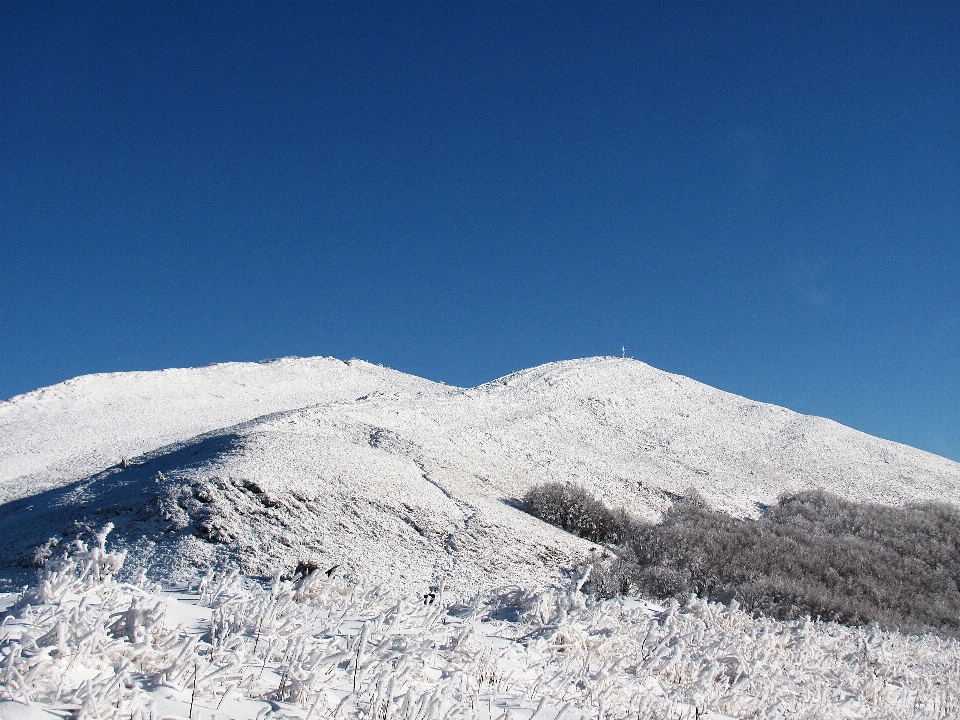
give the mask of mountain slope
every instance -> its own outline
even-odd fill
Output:
[[[82,376],[0,402],[0,500],[11,499],[74,481],[156,448],[277,411],[354,398],[376,392],[443,392],[441,385],[369,363],[321,358],[287,358],[261,363],[223,363],[200,368],[103,374]]]
[[[448,576],[465,593],[493,584],[551,582],[560,563],[596,549],[516,510],[515,501],[532,485],[548,481],[579,481],[608,502],[652,518],[690,486],[714,504],[736,514],[754,515],[782,491],[817,486],[852,499],[899,504],[939,499],[960,503],[960,464],[892,442],[883,441],[821,418],[760,404],[624,358],[592,358],[544,365],[472,389],[449,388],[364,364],[338,367],[337,387],[280,397],[294,407],[154,449],[126,469],[118,467],[0,506],[0,566],[31,561],[37,546],[51,538],[71,538],[75,520],[93,527],[113,520],[135,563],[167,578],[190,576],[198,565],[239,565],[246,572],[290,571],[302,560],[399,587],[424,586]],[[289,361],[288,377],[294,377],[299,363],[312,372],[317,361]],[[167,437],[189,432],[173,424],[163,427]],[[358,395],[364,382],[385,389]],[[62,467],[66,461],[55,457],[47,466]]]

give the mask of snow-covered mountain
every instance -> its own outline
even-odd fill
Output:
[[[755,402],[625,358],[593,358],[547,364],[471,389],[453,388],[358,361],[312,358],[257,364],[232,363],[191,370],[87,376],[0,402],[0,492],[8,501],[0,509],[0,568],[41,559],[44,548],[72,536],[81,524],[97,527],[111,521],[132,555],[127,565],[147,567],[160,578],[194,575],[197,565],[238,565],[246,572],[268,574],[310,561],[395,587],[424,586],[445,576],[455,592],[468,593],[492,584],[548,582],[572,556],[598,550],[517,510],[514,503],[533,483],[575,480],[608,501],[651,519],[687,488],[696,488],[715,506],[749,516],[784,491],[817,486],[849,498],[899,504],[929,500],[960,502],[960,464],[909,447],[872,437],[830,421]]]
[[[275,412],[359,397],[374,392],[434,392],[438,384],[361,361],[342,362],[332,358],[288,358],[258,363],[223,363],[200,368],[85,375],[0,402],[0,501],[33,494],[39,490],[62,485],[163,446]]]

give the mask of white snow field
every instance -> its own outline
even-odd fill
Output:
[[[696,488],[713,504],[737,515],[755,515],[784,491],[818,486],[849,499],[900,504],[940,499],[960,504],[960,464],[817,418],[748,400],[625,358],[597,358],[551,363],[471,389],[453,388],[358,361],[313,358],[83,377],[0,402],[0,574],[15,591],[48,560],[42,579],[0,601],[11,606],[0,631],[0,717],[164,718],[329,717],[371,720],[555,720],[706,717],[837,718],[948,718],[960,714],[960,647],[955,641],[808,622],[754,620],[739,610],[692,600],[679,607],[659,607],[637,599],[591,602],[578,592],[569,571],[603,550],[518,511],[515,501],[536,483],[573,480],[639,515],[654,518],[687,488]],[[321,568],[304,581],[284,582],[300,564]],[[250,577],[275,577],[269,591]],[[100,528],[114,527],[108,546]]]

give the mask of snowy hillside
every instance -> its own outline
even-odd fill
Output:
[[[85,377],[0,403],[0,487],[10,501],[0,507],[0,567],[29,566],[86,525],[95,529],[109,520],[116,524],[116,539],[131,551],[128,565],[148,567],[157,578],[191,578],[199,565],[236,566],[249,573],[291,572],[300,562],[343,567],[339,572],[397,588],[424,588],[446,577],[454,594],[466,595],[488,586],[554,582],[558,567],[594,548],[515,509],[515,501],[534,483],[572,480],[591,488],[607,502],[653,518],[678,494],[693,486],[716,506],[745,516],[786,490],[818,486],[848,498],[897,504],[932,499],[960,502],[960,464],[908,447],[874,438],[826,420],[751,401],[625,358],[592,358],[544,365],[471,389],[452,388],[364,363],[326,359],[284,360],[269,364],[229,364],[200,369]],[[116,466],[121,456],[132,458],[128,468]]]
[[[178,441],[278,411],[356,398],[376,391],[432,392],[442,388],[434,383],[360,361],[342,362],[332,358],[287,358],[261,363],[223,363],[201,368],[86,375],[0,402],[0,501],[16,497],[85,477],[132,457]]]

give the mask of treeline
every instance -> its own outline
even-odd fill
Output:
[[[592,541],[613,547],[614,557],[596,564],[587,589],[604,598],[619,594],[685,598],[690,593],[722,602],[735,601],[750,611],[786,620],[807,616],[853,625],[875,622],[885,628],[911,632],[931,631],[960,637],[960,510],[943,502],[901,507],[851,502],[817,489],[785,495],[759,519],[740,519],[712,509],[694,492],[675,502],[658,524],[644,522],[603,504],[579,485],[553,483],[533,488],[524,499],[524,507],[535,516]]]

